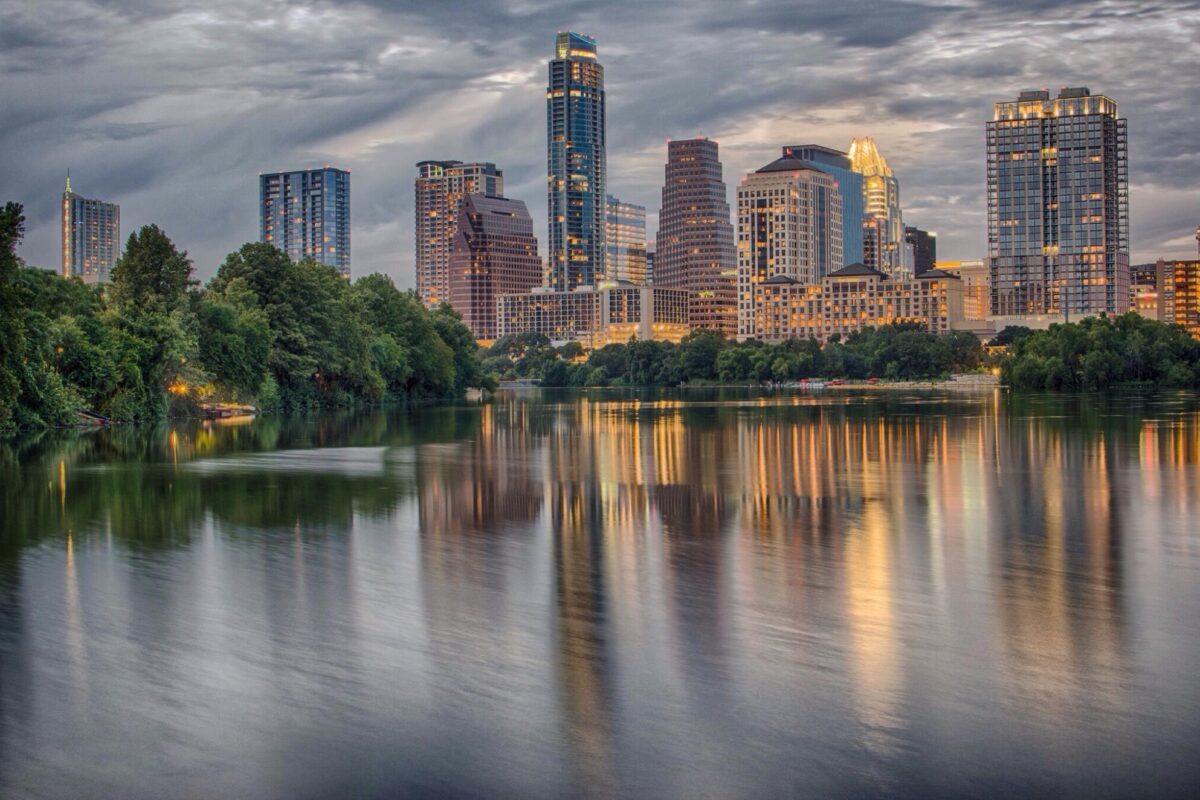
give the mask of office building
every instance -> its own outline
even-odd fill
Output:
[[[801,284],[816,284],[842,267],[842,216],[841,195],[832,176],[799,159],[781,158],[742,178],[737,189],[738,339],[757,336],[755,305],[757,285],[778,275]]]
[[[868,328],[900,323],[916,323],[933,334],[947,333],[962,317],[961,283],[957,278],[935,269],[927,271],[915,279],[898,280],[860,264],[853,264],[827,275],[817,284],[805,284],[780,273],[755,286],[755,337],[765,341],[778,341],[795,338],[812,338],[824,343],[837,333],[843,337]]]
[[[496,338],[495,300],[498,295],[526,292],[541,284],[543,275],[531,218],[524,203],[517,200],[469,193],[460,202],[449,261],[448,302],[459,313],[476,338],[489,343]]]
[[[853,139],[848,152],[852,171],[862,176],[864,239],[875,237],[874,262],[867,258],[871,255],[864,241],[864,263],[885,273],[891,273],[904,268],[904,226],[900,204],[899,183],[871,136]]]
[[[632,338],[678,342],[688,333],[688,292],[647,285],[606,283],[596,286],[584,287],[568,292],[543,287],[527,293],[502,295],[497,298],[497,337],[533,331],[543,334],[556,344],[575,340],[591,350],[613,343],[625,343]]]
[[[1128,240],[1128,175],[1126,121],[1118,116],[1116,101],[1083,88],[1063,88],[1054,99],[1047,90],[1023,91],[1016,100],[995,103],[993,120],[987,123],[988,252],[993,316],[1053,316],[1061,319],[1102,313],[1115,314],[1128,310],[1130,299]]]
[[[854,171],[849,155],[836,149],[814,144],[784,146],[782,156],[800,159],[829,174],[835,179],[842,195],[843,211],[843,259],[846,264],[863,262],[863,229],[860,223],[864,216],[864,175]]]
[[[936,256],[936,233],[928,232],[912,226],[905,226],[905,242],[911,253],[910,260],[915,276],[935,268]]]
[[[1200,339],[1200,260],[1164,260],[1157,263],[1157,283],[1159,318],[1162,322],[1179,325],[1195,338]]]
[[[449,261],[461,204],[466,195],[475,194],[491,197],[503,197],[503,173],[491,162],[429,161],[416,163],[418,173],[415,182],[415,263],[417,291],[422,303],[429,309],[449,301]]]
[[[935,262],[935,269],[960,279],[962,295],[962,320],[970,322],[981,322],[987,320],[990,312],[990,298],[988,268],[984,260],[968,260],[964,261],[945,261]]]
[[[690,323],[693,328],[719,331],[732,338],[737,334],[737,254],[717,142],[704,138],[669,141],[654,258],[653,278],[655,285],[686,290],[689,294]]]
[[[645,283],[647,279],[646,252],[646,207],[624,202],[610,195],[606,203],[606,239],[607,259],[605,272],[609,280],[637,283]]]
[[[89,284],[107,283],[121,251],[120,232],[120,208],[117,204],[86,198],[73,192],[68,175],[62,197],[62,262],[61,273],[64,278],[77,277]]]
[[[606,213],[606,149],[604,71],[598,60],[595,39],[572,32],[561,32],[557,35],[555,56],[549,63],[549,80],[547,90],[547,165],[549,259],[546,284],[551,288],[570,291],[580,286],[593,285],[604,278]]]
[[[274,245],[296,261],[306,258],[336,268],[343,277],[349,279],[351,268],[350,200],[350,175],[348,171],[326,166],[320,169],[260,174],[260,241]]]

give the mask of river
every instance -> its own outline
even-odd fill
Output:
[[[0,447],[0,796],[7,798],[396,797],[1140,796],[1190,796],[1200,781],[1200,398],[1190,395],[1067,396],[917,392],[535,392],[505,392],[489,403],[219,423],[189,422],[40,435]]]

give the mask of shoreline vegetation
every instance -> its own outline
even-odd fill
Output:
[[[546,387],[795,386],[962,389],[1001,384],[1016,389],[1072,391],[1160,388],[1200,388],[1200,343],[1183,330],[1130,313],[1054,325],[1044,332],[1014,327],[1003,330],[987,349],[968,331],[934,335],[911,323],[883,326],[828,341],[734,342],[713,331],[695,331],[678,343],[637,340],[586,351],[578,342],[556,347],[542,334],[526,333],[480,348],[459,315],[447,305],[428,311],[412,291],[400,291],[385,275],[373,274],[349,282],[332,269],[309,260],[294,262],[271,244],[251,243],[228,255],[205,287],[192,278],[192,263],[155,224],[131,234],[107,285],[97,287],[24,265],[15,252],[25,229],[21,205],[10,202],[0,209],[0,432],[79,425],[88,415],[108,421],[157,421],[169,416],[200,416],[206,403],[284,412],[464,398],[468,392],[485,394],[513,380]]]
[[[247,244],[227,256],[215,275],[203,288],[192,277],[192,261],[155,224],[131,234],[106,286],[95,287],[41,269],[27,268],[15,254],[24,229],[23,207],[11,202],[0,208],[0,432],[74,425],[85,412],[114,421],[157,421],[169,416],[199,416],[202,403],[247,404],[263,410],[284,411],[462,397],[469,388],[494,389],[495,380],[482,371],[478,347],[469,329],[449,306],[428,311],[411,292],[399,291],[387,276],[373,274],[350,283],[334,269],[309,260],[294,262],[271,244]]]

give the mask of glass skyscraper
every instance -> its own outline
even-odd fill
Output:
[[[549,259],[546,284],[554,289],[571,290],[579,286],[595,284],[604,277],[606,212],[606,147],[604,73],[598,59],[595,39],[572,32],[561,32],[557,35],[555,56],[549,63],[549,83],[547,89],[547,135]]]
[[[993,120],[987,122],[988,246],[992,314],[1000,316],[1119,314],[1128,310],[1130,303],[1128,236],[1128,173],[1126,120],[1118,117],[1116,101],[1081,88],[1063,88],[1053,100],[1047,90],[1023,91],[1016,100],[995,103]]]
[[[646,283],[646,207],[624,202],[610,195],[606,204],[606,241],[607,255],[606,276],[608,280]]]
[[[842,196],[843,208],[843,258],[846,264],[864,263],[863,246],[863,229],[861,222],[864,215],[864,176],[853,170],[850,158],[847,154],[836,149],[814,144],[784,146],[781,155],[806,161],[835,178]]]
[[[848,152],[852,170],[862,176],[864,239],[874,237],[876,247],[866,246],[863,263],[887,274],[898,272],[905,266],[905,246],[904,225],[900,206],[898,181],[871,136],[853,139]]]
[[[260,241],[274,245],[296,261],[307,258],[336,268],[343,277],[349,278],[351,266],[350,227],[350,172],[326,166],[320,169],[260,174]]]
[[[86,283],[93,284],[107,282],[120,254],[120,207],[116,204],[85,198],[73,192],[68,175],[62,198],[62,274],[64,278],[78,277]]]

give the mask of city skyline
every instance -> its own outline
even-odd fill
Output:
[[[545,42],[559,30],[579,30],[601,42],[609,102],[608,191],[648,209],[648,236],[655,235],[665,139],[706,136],[720,142],[728,187],[793,141],[813,141],[841,148],[855,136],[873,136],[902,183],[905,223],[938,233],[940,257],[971,260],[986,255],[985,125],[994,103],[1027,88],[1090,85],[1118,99],[1130,124],[1131,262],[1189,257],[1199,205],[1191,188],[1197,173],[1197,145],[1189,134],[1197,89],[1165,80],[1167,67],[1120,71],[1116,66],[1152,41],[1156,48],[1194,40],[1200,19],[1196,3],[1148,8],[1119,3],[1104,13],[1081,4],[1039,5],[1037,29],[1010,25],[1029,11],[983,4],[963,10],[914,5],[876,9],[881,25],[859,26],[852,8],[825,13],[800,5],[787,19],[765,7],[734,21],[724,9],[702,5],[686,18],[655,4],[561,8],[535,13],[489,11],[481,22],[448,8],[391,13],[368,5],[265,6],[254,18],[218,2],[203,15],[156,11],[145,19],[144,34],[188,32],[168,50],[153,44],[155,36],[112,35],[123,14],[118,8],[76,2],[71,13],[109,41],[58,63],[64,48],[48,46],[68,35],[38,10],[3,4],[4,62],[10,76],[0,94],[11,113],[0,172],[29,215],[29,236],[20,253],[32,264],[51,268],[60,260],[57,199],[66,167],[93,194],[121,204],[126,231],[155,221],[191,253],[200,279],[211,277],[224,255],[255,236],[253,174],[332,163],[355,172],[354,274],[384,271],[405,287],[414,286],[411,163],[445,155],[505,164],[509,195],[526,201],[543,243]],[[318,21],[329,34],[289,77],[281,44]],[[467,23],[497,34],[458,65],[437,61],[438,42],[474,36]],[[654,50],[650,32],[672,19],[679,39]],[[1179,47],[1170,74],[1188,74],[1195,48]],[[1056,42],[1088,35],[1097,45],[1062,49]],[[921,59],[906,53],[915,43],[928,46]],[[101,78],[112,94],[91,96]],[[812,40],[811,53],[794,47],[804,36]],[[808,75],[811,88],[796,88],[795,77]],[[77,88],[63,82],[76,73],[84,77]],[[250,52],[239,63],[229,47]],[[718,90],[741,88],[732,101]]]

